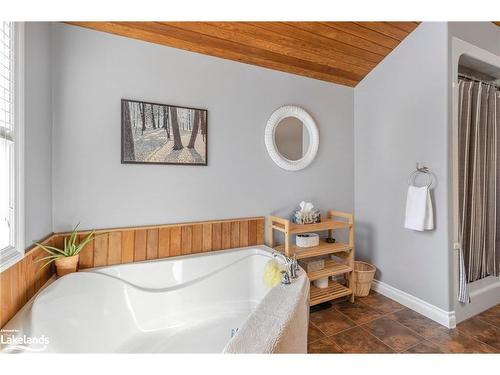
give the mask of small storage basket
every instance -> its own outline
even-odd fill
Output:
[[[363,297],[368,295],[371,288],[371,284],[373,280],[376,269],[373,265],[360,261],[354,261],[353,282],[353,290],[355,296]]]

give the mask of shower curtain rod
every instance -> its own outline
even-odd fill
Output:
[[[464,78],[469,80],[486,84],[496,87],[498,89],[500,89],[500,84],[497,84],[495,83],[482,80],[479,79],[472,76],[467,75],[462,73],[458,73],[458,77]]]

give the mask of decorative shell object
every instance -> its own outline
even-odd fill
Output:
[[[321,216],[319,210],[314,209],[313,203],[302,201],[300,204],[300,209],[296,210],[293,214],[291,219],[293,223],[298,224],[311,224],[320,222]]]

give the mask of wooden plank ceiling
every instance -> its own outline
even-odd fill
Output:
[[[381,61],[411,32],[418,26],[418,22],[70,22],[70,24],[195,52],[250,64],[353,87],[359,82]]]

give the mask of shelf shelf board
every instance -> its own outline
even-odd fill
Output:
[[[327,288],[318,288],[311,284],[310,291],[310,306],[312,306],[335,299],[342,297],[347,296],[352,294],[352,290],[334,281],[330,280]]]
[[[308,272],[307,274],[310,281],[312,281],[323,278],[348,273],[352,271],[352,268],[344,264],[340,264],[332,260],[325,260],[325,268],[320,270]]]
[[[334,253],[334,255],[341,258],[346,259],[348,258],[350,252],[348,251],[339,251],[341,252]]]
[[[289,232],[291,234],[295,234],[309,232],[319,231],[340,229],[347,228],[351,228],[353,224],[347,223],[349,222],[338,221],[331,219],[325,219],[320,222],[312,224],[296,224],[290,223]]]
[[[323,255],[332,254],[342,252],[347,252],[352,249],[348,244],[342,243],[328,243],[324,240],[320,240],[319,246],[305,248],[294,245],[290,245],[290,256],[295,254],[297,259],[301,259]],[[276,251],[284,252],[284,245],[279,245],[275,247]]]

